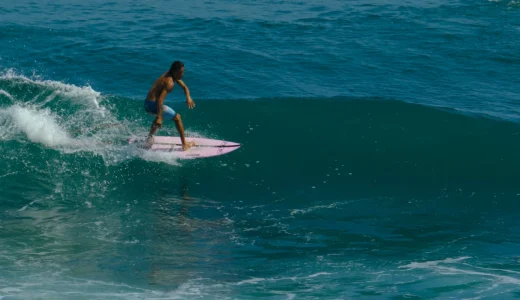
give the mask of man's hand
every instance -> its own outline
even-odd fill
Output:
[[[193,100],[192,100],[190,96],[187,100],[187,105],[189,109],[191,109],[195,108],[195,104]]]
[[[162,126],[162,118],[157,117],[154,122],[154,126],[158,128],[161,128]]]
[[[191,98],[189,90],[185,83],[181,80],[177,80],[176,82],[182,87],[184,91],[186,96],[186,100],[188,108],[191,109],[195,108],[195,104]]]

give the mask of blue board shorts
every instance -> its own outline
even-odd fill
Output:
[[[153,115],[157,115],[157,102],[155,101],[151,101],[145,100],[144,103],[144,107],[145,111]],[[177,113],[171,108],[165,105],[163,105],[163,111],[162,115],[163,119],[172,119],[175,117]]]

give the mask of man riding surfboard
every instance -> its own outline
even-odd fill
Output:
[[[150,146],[153,144],[153,137],[155,133],[162,125],[163,118],[171,119],[175,122],[176,128],[180,136],[184,152],[195,144],[192,142],[186,142],[185,139],[183,124],[180,114],[176,113],[173,109],[164,104],[164,101],[169,92],[173,90],[175,83],[178,83],[183,89],[186,96],[186,102],[189,109],[193,109],[196,105],[191,98],[188,88],[182,80],[184,72],[184,64],[179,61],[175,61],[167,72],[160,76],[154,83],[148,93],[144,103],[144,108],[146,112],[156,116],[156,118],[151,127],[147,141],[147,145]]]

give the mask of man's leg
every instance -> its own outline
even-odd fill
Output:
[[[153,136],[159,127],[159,125],[158,127],[155,123],[155,119],[154,122],[153,122],[149,133],[149,137],[153,137]]]
[[[155,124],[155,119],[152,125],[148,136],[145,144],[147,148],[149,148],[153,145],[154,141],[154,135],[158,128],[161,128]]]
[[[161,126],[157,125],[154,120],[151,127],[149,134],[146,141],[148,147],[152,147],[150,146],[154,143],[154,139],[153,137],[156,132]],[[163,119],[168,119],[172,118],[177,114],[174,110],[169,107],[165,105],[163,105],[163,111],[162,115]],[[146,111],[153,115],[157,116],[154,106],[150,109]]]
[[[156,125],[155,120],[154,120],[150,129],[149,135],[148,136],[146,140],[146,145],[147,147],[151,147],[154,141],[153,136],[160,127]],[[154,116],[157,116],[157,112],[156,108],[157,104],[154,102],[150,102],[152,101],[145,100],[144,108],[147,113]]]
[[[186,143],[185,138],[184,130],[182,120],[180,114],[177,113],[173,119],[174,123],[175,121],[176,128],[179,133],[183,146],[183,150],[186,150],[193,146],[194,146],[194,142],[190,142]]]

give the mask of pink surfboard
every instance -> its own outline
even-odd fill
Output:
[[[173,156],[186,159],[209,157],[226,154],[237,149],[242,145],[234,142],[202,138],[196,138],[186,137],[186,142],[194,142],[195,145],[186,151],[182,151],[182,145],[180,137],[164,136],[155,136],[153,145],[149,148],[147,148],[148,151],[171,152]],[[131,144],[136,143],[141,144],[138,146],[144,146],[145,139],[141,138],[132,138],[127,141]]]

